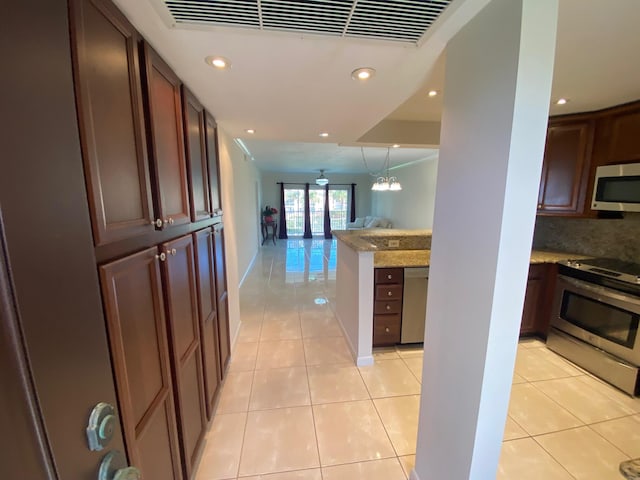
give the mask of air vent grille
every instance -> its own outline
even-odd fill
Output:
[[[176,24],[199,24],[257,29],[271,31],[289,31],[336,36],[367,38],[413,43],[417,43],[427,30],[452,0],[258,0],[164,0]]]

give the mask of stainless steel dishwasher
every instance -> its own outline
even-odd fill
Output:
[[[429,267],[409,267],[404,269],[403,308],[402,306],[401,344],[424,342],[427,292],[428,286]]]

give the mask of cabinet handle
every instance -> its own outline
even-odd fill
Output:
[[[392,275],[390,274],[388,274],[387,277],[387,279],[390,279],[388,280],[392,279]]]
[[[155,255],[155,258],[162,262],[166,261],[166,255],[163,251],[162,253]]]
[[[391,310],[391,307],[388,303],[386,306],[386,310]]]
[[[389,327],[386,327],[385,330],[386,333],[389,333],[390,331]]]
[[[162,228],[164,224],[163,220],[159,218],[155,220],[150,221],[151,225],[153,225],[158,228]]]

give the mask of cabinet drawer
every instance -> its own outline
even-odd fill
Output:
[[[375,290],[375,300],[398,300],[402,299],[403,287],[402,285],[376,285]]]
[[[377,346],[392,345],[400,342],[401,338],[400,334],[401,326],[401,320],[400,315],[374,315],[373,342],[373,346]]]
[[[403,268],[376,268],[375,271],[375,284],[402,284],[403,282],[404,273]]]
[[[381,314],[400,314],[402,310],[402,302],[399,300],[390,300],[388,301],[382,300],[374,302],[374,314],[378,315]]]

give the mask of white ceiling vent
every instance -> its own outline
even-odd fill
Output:
[[[287,31],[335,36],[367,38],[412,43],[416,44],[452,0],[250,0],[163,0],[176,24],[199,24],[268,30]]]

